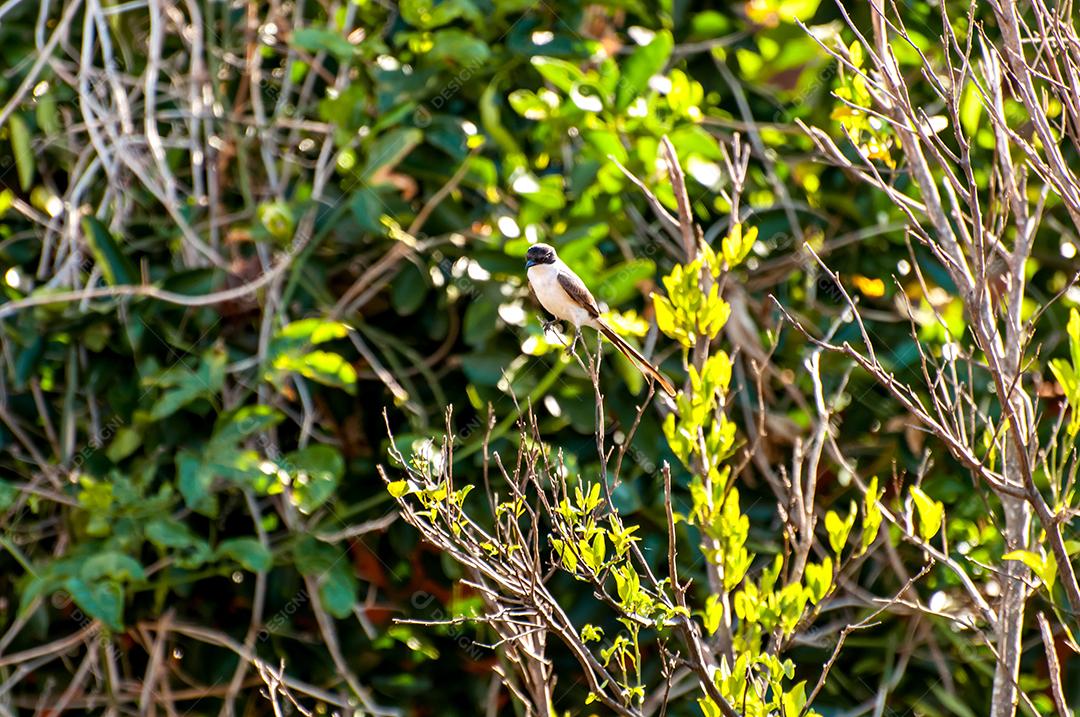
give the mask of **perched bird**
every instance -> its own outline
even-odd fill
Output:
[[[601,319],[598,306],[594,298],[580,278],[563,262],[559,259],[553,247],[546,244],[535,244],[528,249],[526,256],[526,268],[530,288],[542,306],[558,320],[571,322],[575,330],[575,342],[582,326],[589,326],[599,331],[610,341],[646,375],[654,378],[663,390],[673,398],[676,394],[675,389],[663,374]]]

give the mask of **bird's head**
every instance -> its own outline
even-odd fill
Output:
[[[528,250],[526,256],[526,269],[536,265],[547,264],[551,264],[555,262],[557,258],[554,248],[546,244],[541,243],[531,246]]]

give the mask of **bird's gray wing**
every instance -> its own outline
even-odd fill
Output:
[[[571,272],[560,270],[557,276],[558,281],[560,285],[570,298],[576,303],[587,310],[591,317],[598,317],[600,313],[598,307],[594,298],[587,288],[578,277]]]

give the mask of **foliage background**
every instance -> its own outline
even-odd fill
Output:
[[[488,703],[494,662],[484,633],[467,625],[435,629],[393,623],[399,617],[428,620],[461,614],[476,603],[455,570],[394,516],[374,466],[385,460],[387,423],[409,448],[441,435],[444,407],[454,406],[459,476],[476,467],[490,409],[496,449],[517,439],[513,423],[531,400],[547,440],[563,450],[572,473],[596,471],[593,395],[588,380],[546,340],[523,285],[523,255],[529,242],[552,242],[623,325],[677,375],[678,353],[651,330],[649,293],[674,256],[641,196],[608,157],[614,157],[673,204],[656,156],[660,136],[670,136],[689,176],[695,214],[710,241],[726,233],[725,177],[717,142],[739,136],[753,148],[745,221],[760,230],[752,258],[727,290],[734,312],[725,336],[738,352],[735,421],[752,425],[761,399],[770,435],[760,450],[781,464],[809,420],[803,340],[779,326],[772,297],[824,331],[840,313],[835,291],[797,249],[809,241],[859,296],[898,376],[920,370],[898,296],[943,313],[959,336],[965,319],[945,274],[906,241],[900,211],[817,158],[795,119],[838,130],[834,92],[845,80],[799,21],[822,39],[839,33],[842,8],[809,0],[751,0],[747,3],[498,1],[274,2],[9,3],[0,4],[0,264],[4,302],[73,290],[146,284],[189,298],[260,282],[258,290],[212,304],[104,294],[0,312],[0,504],[3,532],[0,560],[0,702],[12,715],[52,701],[79,710],[138,704],[144,678],[168,683],[181,714],[267,713],[254,669],[238,670],[237,645],[328,693],[355,679],[380,706],[406,714],[472,715]],[[984,714],[994,662],[985,645],[924,614],[892,612],[850,639],[816,708],[824,714]],[[868,377],[829,357],[833,385],[849,376],[839,430],[841,449],[865,474],[883,476],[893,497],[922,469],[925,490],[946,505],[950,547],[981,581],[1003,550],[995,517],[968,476],[939,451],[923,463],[927,439]],[[887,543],[849,577],[852,598],[828,610],[815,637],[793,654],[801,672],[814,677],[861,600],[894,594],[919,557]],[[655,413],[646,412],[615,500],[626,518],[663,529],[665,518],[658,466],[673,459]],[[1075,266],[1076,241],[1050,207],[1030,270],[1032,293],[1049,297],[1064,287]],[[750,465],[740,477],[755,553],[776,553],[780,537],[767,489]],[[633,368],[613,355],[603,379],[612,431],[626,431],[644,386]],[[933,610],[965,609],[949,573],[935,570],[917,590]],[[822,508],[848,505],[851,477],[823,466],[817,490]],[[1047,312],[1040,361],[1058,354],[1072,292]],[[933,54],[938,8],[912,2],[908,22]],[[1043,652],[1031,649],[1022,678],[1048,711]],[[556,686],[560,709],[586,715],[582,686],[568,679]],[[926,295],[908,272],[914,261],[938,284]],[[1080,702],[1079,666],[1064,664],[1072,704]],[[750,362],[772,365],[759,396]],[[927,319],[919,336],[939,349],[943,339]],[[685,506],[687,476],[676,473],[676,504]],[[978,106],[961,118],[978,137]],[[31,662],[26,651],[45,645],[49,659]],[[568,605],[580,586],[565,582]],[[836,340],[856,337],[849,323]]]

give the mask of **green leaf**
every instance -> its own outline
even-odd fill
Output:
[[[640,294],[638,288],[641,283],[650,281],[654,277],[656,270],[655,262],[650,259],[636,259],[609,270],[601,275],[596,285],[594,293],[597,299],[612,306],[621,304]]]
[[[170,555],[178,567],[186,569],[193,569],[202,565],[213,556],[207,542],[196,535],[183,523],[171,518],[156,518],[147,525],[145,532],[147,539],[161,551]]]
[[[25,192],[30,190],[34,179],[36,161],[31,144],[31,134],[25,121],[19,114],[12,114],[8,122],[11,144],[21,189]]]
[[[462,65],[468,67],[478,67],[489,59],[491,55],[491,51],[487,44],[481,39],[472,34],[456,28],[435,31],[432,36],[433,46],[426,56],[430,59],[442,63]]]
[[[582,138],[587,148],[594,150],[596,157],[604,159],[613,158],[621,163],[626,164],[629,160],[629,154],[618,133],[611,129],[591,129],[582,131]],[[605,163],[604,167],[612,169],[610,180],[613,184],[613,191],[616,191],[623,186],[623,176],[620,170],[613,165]],[[601,168],[601,181],[608,181],[603,172],[605,168]],[[603,232],[600,236],[607,236],[608,231],[607,227],[602,227]]]
[[[783,694],[783,714],[798,717],[801,713],[806,703],[805,686],[805,681],[801,681]]]
[[[268,406],[250,405],[221,414],[215,424],[212,443],[221,446],[233,446],[240,441],[250,436],[264,432],[284,420],[284,414]]]
[[[0,191],[0,218],[3,218],[6,213],[14,203],[15,195],[11,189],[6,188]]]
[[[957,693],[951,692],[936,682],[930,688],[933,693],[938,699],[951,713],[960,717],[978,717],[977,713],[968,705],[964,698],[960,697]]]
[[[501,121],[502,94],[498,89],[498,84],[496,80],[492,80],[481,95],[479,106],[481,122],[486,134],[493,139],[507,156],[507,164],[520,166],[526,162],[521,150],[512,133],[508,131]],[[481,164],[474,161],[474,165]]]
[[[697,699],[699,707],[705,717],[723,717],[723,713],[720,707],[709,697],[701,697]]]
[[[113,439],[106,450],[106,456],[114,463],[118,463],[133,453],[142,443],[142,431],[137,428],[129,426],[122,426],[117,430]]]
[[[172,548],[189,548],[197,545],[200,541],[185,524],[171,518],[158,518],[151,521],[146,528],[146,536],[154,545],[161,549]]]
[[[1070,353],[1074,370],[1080,372],[1080,310],[1074,307],[1070,309],[1070,317],[1066,328],[1070,341]]]
[[[46,136],[55,136],[61,134],[63,130],[59,119],[60,115],[57,107],[56,92],[48,91],[37,97],[37,105],[35,109],[35,117],[41,132]]]
[[[699,314],[697,325],[701,333],[711,339],[715,338],[727,323],[731,313],[731,306],[717,295],[719,284],[714,284],[708,296],[703,311]]]
[[[710,594],[706,600],[704,615],[704,624],[706,631],[706,635],[712,635],[720,627],[723,615],[723,604],[720,596],[715,594]]]
[[[879,492],[878,483],[878,477],[874,476],[869,483],[864,498],[862,531],[859,550],[857,555],[862,555],[874,542],[878,534],[882,520],[882,512],[878,502],[885,491],[883,487]]]
[[[856,517],[856,504],[852,500],[848,515],[845,519],[840,519],[839,514],[830,510],[826,515],[825,526],[829,539],[830,546],[838,559],[845,546]]]
[[[793,583],[785,586],[780,592],[780,625],[785,635],[792,633],[801,619],[805,608],[808,597],[807,591],[799,583]]]
[[[662,72],[671,54],[673,47],[673,36],[667,29],[657,32],[648,44],[637,48],[622,65],[620,78],[616,93],[616,109],[620,111],[625,110],[647,87],[651,77]]]
[[[104,225],[95,216],[89,215],[82,219],[83,230],[92,253],[106,280],[111,286],[134,284],[138,279],[138,273],[129,259],[122,251],[117,241]]]
[[[468,0],[402,0],[399,4],[402,19],[414,27],[422,29],[431,29],[445,25],[459,18],[465,18],[473,22],[479,22],[484,18],[474,4]]]
[[[778,15],[785,22],[791,23],[797,20],[805,22],[810,20],[816,12],[821,0],[781,0],[778,6]],[[798,710],[793,713],[789,712],[789,714],[798,714]]]
[[[408,481],[404,480],[400,480],[398,481],[390,482],[387,486],[388,491],[394,499],[399,499],[410,492],[410,487]]]
[[[535,56],[531,58],[531,63],[544,78],[553,85],[567,94],[571,93],[575,86],[586,81],[585,75],[578,66],[565,60],[542,56]]]
[[[15,362],[15,379],[17,388],[22,389],[26,387],[30,379],[36,375],[45,349],[46,343],[44,336],[39,335],[32,338],[28,345],[18,352]]]
[[[364,182],[371,182],[380,171],[394,167],[418,145],[423,140],[423,134],[419,129],[399,127],[388,131],[380,135],[370,147],[361,177]]]
[[[582,562],[590,571],[594,572],[598,571],[600,563],[596,556],[594,555],[592,547],[587,540],[582,539],[578,541],[578,552]]]
[[[701,390],[710,393],[719,392],[723,395],[727,393],[732,375],[732,364],[729,355],[723,351],[718,351],[707,359],[700,376]]]
[[[287,240],[293,236],[295,227],[295,218],[289,205],[282,201],[262,203],[257,209],[257,215],[261,224],[272,237],[279,240]]]
[[[466,343],[473,347],[479,347],[485,344],[498,328],[498,301],[485,297],[479,297],[478,300],[471,301],[466,309],[463,324],[463,337]]]
[[[680,127],[670,133],[669,138],[681,155],[688,158],[692,155],[699,155],[703,159],[718,163],[724,162],[724,155],[716,138],[698,124],[688,124]]]
[[[346,559],[332,568],[319,579],[319,587],[320,597],[326,610],[336,618],[343,619],[351,616],[353,606],[357,600],[358,583],[352,572],[351,563]]]
[[[530,181],[515,182],[514,191],[531,202],[547,210],[557,210],[564,207],[567,199],[562,175],[556,174],[551,174],[538,177],[527,175]],[[570,261],[569,256],[566,261]]]
[[[1050,360],[1049,365],[1050,370],[1056,380],[1062,387],[1064,393],[1067,398],[1077,395],[1080,390],[1080,377],[1074,371],[1070,362],[1064,359],[1057,358]]]
[[[342,556],[340,551],[333,546],[318,540],[310,535],[303,534],[296,542],[293,548],[293,560],[298,571],[304,575],[318,575],[330,569]]]
[[[255,538],[233,538],[226,540],[219,544],[215,552],[216,557],[234,560],[246,569],[252,572],[263,572],[272,568],[273,558],[271,551],[265,547]]]
[[[694,344],[693,336],[687,333],[678,321],[676,312],[672,304],[666,297],[653,293],[653,304],[658,328],[669,337],[681,343],[688,348],[692,348]]]
[[[864,56],[862,45],[857,40],[852,42],[848,49],[851,63],[856,68],[862,68]]]
[[[597,560],[598,564],[602,565],[606,558],[606,544],[605,533],[602,531],[598,531],[593,539],[592,551]]]
[[[910,491],[915,504],[918,526],[918,533],[923,539],[928,541],[940,530],[944,515],[944,505],[939,501],[934,501],[917,486],[913,486]]]
[[[383,217],[390,211],[382,199],[378,190],[371,187],[359,187],[355,191],[350,202],[350,209],[360,228],[374,234],[385,235],[387,231],[386,225],[383,224]]]
[[[518,114],[527,119],[538,121],[548,119],[554,110],[533,91],[524,89],[512,91],[508,97],[509,104]],[[547,93],[553,96],[554,93]]]
[[[116,581],[126,580],[130,581],[143,580],[147,577],[141,564],[131,556],[117,551],[110,550],[92,556],[83,562],[80,571],[80,578],[87,583],[92,583],[103,578],[109,578]]]
[[[1045,557],[1028,550],[1014,550],[1003,555],[1002,559],[1022,562],[1032,570],[1051,592],[1056,581],[1057,566],[1056,560],[1052,554],[1047,554]]]
[[[205,354],[197,369],[193,371],[185,363],[179,363],[145,380],[148,386],[166,388],[164,392],[154,404],[150,412],[150,419],[156,421],[166,418],[199,398],[214,399],[223,387],[225,374],[226,355],[223,350],[212,350]]]
[[[322,384],[343,389],[352,395],[356,391],[357,371],[339,354],[322,351],[314,351],[299,356],[291,355],[284,355],[276,357],[273,362],[273,368],[282,371],[294,372]]]
[[[411,263],[405,266],[391,285],[391,298],[395,312],[403,317],[412,315],[424,305],[428,298],[429,280],[425,273]]]
[[[123,592],[119,585],[111,581],[107,581],[90,584],[78,578],[71,577],[64,581],[63,587],[70,595],[78,607],[88,616],[99,620],[112,630],[118,632],[123,630],[122,615],[124,596]]]
[[[562,567],[568,572],[572,573],[576,572],[577,564],[577,555],[563,540],[552,538],[551,543],[562,564]]]
[[[325,50],[330,54],[342,60],[350,60],[356,52],[356,48],[344,37],[336,32],[323,29],[309,27],[295,30],[290,38],[292,46],[315,53]]]
[[[736,224],[722,241],[722,255],[728,267],[733,268],[741,264],[753,247],[758,234],[758,228],[755,226],[744,232],[741,224]]]
[[[302,513],[309,514],[318,508],[333,495],[344,473],[345,465],[341,454],[336,448],[326,445],[312,445],[305,448],[292,452],[285,456],[283,466],[291,476],[292,495],[296,505]]]
[[[296,567],[303,575],[316,577],[319,587],[319,596],[327,610],[337,618],[343,618],[349,615],[355,602],[358,585],[352,570],[348,552],[322,542],[310,536],[305,535],[298,540],[293,550],[293,557]]]
[[[469,382],[478,386],[496,386],[503,378],[505,369],[513,359],[505,352],[490,349],[486,351],[461,355],[462,368]]]
[[[640,584],[640,578],[637,573],[631,565],[628,563],[621,568],[617,568],[611,572],[616,581],[617,593],[621,602],[625,605],[630,605],[636,602],[641,591]]]
[[[187,507],[201,514],[212,517],[217,515],[217,502],[211,494],[210,489],[214,477],[213,472],[204,465],[199,455],[187,449],[181,449],[176,457],[177,486],[184,500]]]
[[[15,485],[8,481],[0,479],[0,511],[8,509],[18,499],[19,491]]]
[[[969,81],[965,84],[961,98],[959,114],[961,125],[968,137],[974,137],[979,130],[981,117],[983,112],[983,106],[980,92],[974,82]]]
[[[833,560],[827,555],[821,564],[807,563],[805,570],[805,574],[808,597],[811,603],[816,604],[822,600],[831,588],[833,573]]]
[[[51,591],[59,587],[50,567],[46,572],[28,575],[26,580],[23,584],[16,613],[19,617],[26,617],[35,599],[46,596]]]

